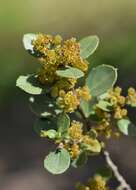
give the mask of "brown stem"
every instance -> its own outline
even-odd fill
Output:
[[[130,186],[119,172],[119,171],[116,165],[115,165],[110,157],[110,155],[108,151],[104,151],[104,155],[107,163],[112,170],[114,174],[114,175],[120,184],[118,188],[120,190],[132,190]]]

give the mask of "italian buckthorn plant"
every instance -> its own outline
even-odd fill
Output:
[[[114,138],[119,138],[123,135],[127,135],[136,136],[136,127],[131,121],[128,116],[128,106],[136,107],[136,90],[132,87],[129,88],[127,92],[124,93],[120,87],[116,86],[117,76],[117,69],[112,66],[103,64],[93,68],[87,59],[93,54],[98,46],[99,40],[97,36],[87,36],[79,41],[75,38],[72,38],[64,40],[60,35],[53,36],[39,33],[37,34],[25,34],[23,38],[24,47],[28,53],[35,57],[38,61],[37,70],[33,72],[35,73],[19,76],[15,85],[29,95],[29,102],[31,110],[37,117],[34,128],[37,133],[41,138],[50,139],[52,143],[54,143],[56,148],[47,155],[45,155],[44,168],[49,172],[56,175],[64,173],[69,167],[73,167],[77,168],[85,164],[92,157],[102,154],[105,155],[106,167],[97,171],[85,184],[79,183],[76,184],[76,190],[112,190],[109,186],[109,181],[112,177],[116,177],[120,184],[115,190],[131,189],[131,188],[120,174],[117,168],[111,159],[109,154],[106,150],[107,139]]]

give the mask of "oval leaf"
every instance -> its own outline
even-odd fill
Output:
[[[80,43],[80,54],[83,59],[89,58],[88,57],[92,54],[93,54],[96,49],[97,49],[99,42],[99,38],[96,36],[88,36],[86,37],[82,39],[81,39],[79,43]]]
[[[90,92],[91,95],[95,97],[95,96],[99,96],[105,93],[105,92],[111,88],[112,88],[115,83],[117,79],[117,69],[111,66],[107,65],[101,65],[97,67],[93,69],[92,69],[88,76],[86,80],[86,84],[89,88]]]
[[[43,95],[32,97],[28,100],[30,100],[30,107],[32,112],[38,116],[44,118],[48,117],[54,114],[56,114],[55,110],[56,108],[55,104],[53,100],[54,99],[52,99],[47,96],[43,94]]]
[[[85,117],[88,118],[93,111],[93,108],[96,103],[97,103],[97,100],[94,96],[90,101],[87,101],[81,100],[80,105],[80,107]]]
[[[43,131],[42,129],[41,133],[41,137],[48,137],[50,139],[55,139],[58,135],[57,131],[53,129],[49,129],[51,130]]]
[[[125,135],[136,136],[136,127],[130,120],[126,119],[122,119],[118,121],[117,124],[119,130]]]
[[[40,84],[38,82],[35,75],[28,75],[26,76],[20,76],[17,80],[16,82],[16,86],[20,88],[27,93],[35,95],[37,95],[41,94],[43,89],[42,89]]]
[[[96,107],[97,107],[104,111],[109,112],[111,111],[111,108],[112,104],[104,100],[100,100],[96,105]]]
[[[23,37],[23,43],[25,50],[27,50],[30,54],[34,55],[35,53],[33,49],[32,41],[36,39],[37,35],[32,33],[27,33],[29,34],[25,34]]]
[[[49,155],[45,158],[44,162],[44,166],[50,173],[55,174],[59,174],[63,173],[69,168],[70,164],[70,156],[67,150],[65,149],[61,149],[59,150],[58,150],[54,152],[49,153]]]
[[[93,153],[97,153],[101,152],[101,146],[100,142],[96,139],[92,139],[92,143],[88,144],[83,143],[83,145],[85,148],[87,150]]]
[[[62,114],[60,114],[57,121],[58,131],[58,132],[63,133],[67,132],[67,130],[70,125],[70,119],[68,115],[64,113]]]
[[[84,76],[84,73],[80,70],[76,68],[68,67],[67,69],[63,70],[57,70],[56,73],[57,75],[63,77],[68,78],[72,78],[76,79],[80,78]]]

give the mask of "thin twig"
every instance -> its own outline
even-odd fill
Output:
[[[120,184],[118,188],[118,189],[125,190],[132,190],[130,186],[119,172],[119,171],[116,165],[115,165],[110,157],[110,156],[109,152],[105,151],[104,152],[105,158],[107,163],[112,170],[114,174],[114,175]]]

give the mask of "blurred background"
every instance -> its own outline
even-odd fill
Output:
[[[80,180],[84,182],[95,170],[95,166],[101,166],[104,160],[102,157],[95,158],[91,158],[88,165],[78,170],[70,169],[65,175],[53,176],[43,169],[43,160],[49,148],[46,144],[45,140],[39,138],[33,131],[33,124],[35,117],[30,111],[28,105],[28,98],[25,94],[15,87],[16,78],[21,74],[33,73],[37,65],[36,60],[32,57],[23,49],[22,42],[22,36],[26,33],[30,33],[41,32],[51,34],[60,34],[65,38],[73,36],[80,38],[89,35],[98,35],[101,43],[97,51],[90,59],[92,66],[100,64],[110,64],[119,68],[119,73],[118,84],[125,89],[129,86],[136,87],[136,0],[47,0],[28,0],[20,1],[16,0],[8,1],[0,0],[0,190],[51,190],[60,189],[65,190],[74,189],[74,181]],[[136,174],[136,138],[123,137],[119,140],[110,141],[108,147],[113,159],[118,166],[120,171],[134,190],[136,189],[136,184],[135,180]],[[135,123],[136,110],[130,110],[132,119]]]

